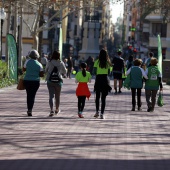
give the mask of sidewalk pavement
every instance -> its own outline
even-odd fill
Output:
[[[78,118],[77,113],[77,99],[75,95],[76,84],[74,83],[74,79],[64,79],[64,83],[61,96],[61,113],[55,117],[49,118],[48,92],[45,81],[43,81],[37,93],[36,99],[33,111],[33,117],[26,117],[26,95],[25,91],[17,91],[16,85],[9,88],[0,89],[0,166],[0,170],[169,170],[170,168],[170,103],[170,90],[169,86],[164,85],[164,101],[165,105],[161,107],[156,106],[154,113],[146,112],[147,108],[143,89],[142,91],[142,111],[131,112],[131,99],[130,90],[122,89],[123,93],[118,95],[111,93],[107,96],[107,102],[104,120],[94,118],[95,108],[95,102],[93,90],[94,80],[89,85],[92,94],[89,101],[87,99],[84,113],[85,119]],[[113,86],[113,79],[111,82]]]

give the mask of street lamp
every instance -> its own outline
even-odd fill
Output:
[[[4,8],[0,8],[0,23],[1,29],[0,42],[0,61],[2,58],[2,36],[3,32],[2,27],[3,29],[3,23],[6,16],[6,14]]]

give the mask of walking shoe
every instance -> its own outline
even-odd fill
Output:
[[[148,107],[147,112],[151,112],[152,111],[152,107]]]
[[[81,114],[79,114],[79,118],[83,118],[85,117]]]
[[[138,111],[142,111],[142,108],[140,107],[138,107]]]
[[[154,112],[154,108],[152,108],[151,107],[150,112]]]
[[[99,113],[97,111],[94,116],[96,118],[100,117],[99,116]]]
[[[49,117],[53,117],[54,115],[54,111],[51,111],[49,115]]]
[[[78,114],[79,118],[84,118],[83,114],[81,113],[83,112],[79,112]]]
[[[100,119],[104,119],[104,115],[102,114],[100,114]]]
[[[30,116],[32,116],[32,111],[27,111],[27,115]]]
[[[131,111],[135,111],[135,106],[134,108],[133,106]]]
[[[59,110],[55,110],[55,113],[56,115],[61,112],[60,108]]]
[[[154,108],[152,108],[150,112],[154,112]]]
[[[117,91],[116,90],[114,94],[117,95]]]
[[[120,89],[118,93],[122,93],[122,91]]]

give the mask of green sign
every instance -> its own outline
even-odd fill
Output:
[[[136,31],[136,28],[131,27],[133,28],[129,29],[132,31]]]
[[[18,68],[17,70],[18,65],[17,54],[17,47],[15,39],[13,35],[11,34],[7,34],[7,40],[8,48],[9,64],[9,76],[10,78],[16,80],[16,82],[18,78],[17,74],[18,76],[17,72]]]

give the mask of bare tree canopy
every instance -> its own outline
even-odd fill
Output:
[[[170,0],[140,0],[138,7],[139,6],[140,6],[141,18],[143,19],[148,15],[153,12],[159,11],[159,14],[163,16],[163,20],[166,22],[170,22]]]

